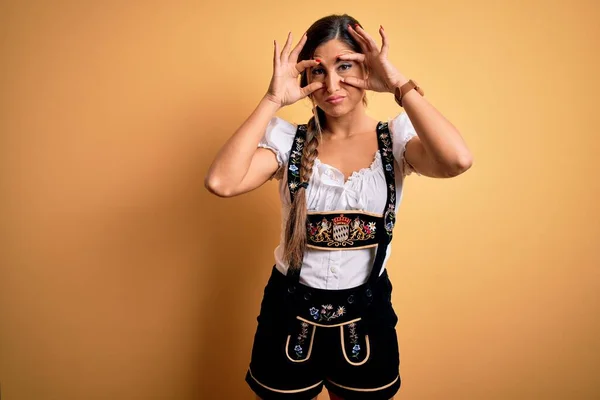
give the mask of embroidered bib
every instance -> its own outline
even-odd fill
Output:
[[[395,210],[396,194],[394,164],[391,136],[387,122],[379,122],[376,129],[377,133],[378,147],[381,157],[386,181],[387,191],[386,207],[381,214],[367,212],[360,210],[343,210],[327,212],[308,211],[306,226],[307,232],[307,247],[323,250],[338,250],[367,248],[376,246],[381,242],[391,242],[393,229],[395,222]],[[292,202],[301,183],[300,176],[300,169],[303,150],[306,141],[307,125],[303,124],[298,126],[290,154],[288,169],[288,188]]]

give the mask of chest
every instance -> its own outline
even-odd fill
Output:
[[[343,174],[345,181],[355,172],[369,168],[374,161],[374,157],[379,150],[376,138],[371,135],[356,135],[358,136],[340,140],[325,140],[319,144],[318,151],[318,158],[321,163],[327,165]]]

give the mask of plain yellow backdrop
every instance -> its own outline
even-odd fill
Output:
[[[13,1],[0,1],[0,387],[3,400],[88,399],[253,399],[244,382],[262,291],[273,264],[273,251],[279,238],[280,210],[275,181],[239,198],[219,199],[203,189],[203,177],[218,149],[255,107],[270,83],[273,38],[282,42],[290,29],[296,39],[318,18],[333,13],[351,13],[374,35],[382,23],[391,40],[390,58],[399,70],[422,85],[429,100],[460,130],[475,157],[472,169],[455,179],[439,180],[412,175],[407,178],[389,265],[397,311],[403,385],[398,400],[600,399],[600,265],[599,102],[600,6],[595,1],[425,1],[413,2],[151,1]],[[369,113],[382,121],[402,112],[389,94],[369,93]],[[307,101],[282,109],[278,115],[295,123],[308,121],[311,110]]]

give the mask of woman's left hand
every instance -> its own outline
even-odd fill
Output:
[[[358,25],[354,27],[348,25],[348,31],[351,35],[359,44],[364,53],[355,53],[340,55],[339,60],[353,60],[361,63],[366,66],[369,73],[365,79],[361,79],[356,77],[347,77],[343,81],[348,84],[360,88],[380,92],[389,92],[393,93],[397,85],[402,84],[408,81],[391,63],[387,58],[389,46],[389,44],[382,25],[379,30],[382,38],[382,47],[379,51],[377,44],[374,40],[363,28]]]

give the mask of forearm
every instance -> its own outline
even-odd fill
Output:
[[[256,108],[221,148],[210,167],[205,180],[206,183],[213,187],[234,187],[240,183],[249,169],[254,154],[260,140],[263,136],[270,120],[274,117],[280,106],[265,97],[263,97]]]
[[[411,90],[402,97],[402,101],[403,107],[412,123],[429,157],[438,165],[451,169],[459,168],[468,163],[471,156],[466,144],[459,132],[450,121],[449,121],[424,97],[419,94],[416,90]],[[405,83],[409,80],[403,77],[399,84]]]

